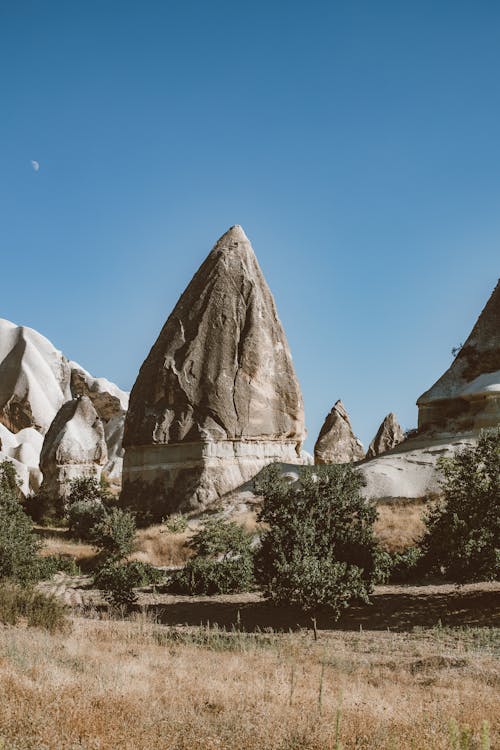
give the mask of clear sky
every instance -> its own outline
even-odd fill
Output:
[[[251,240],[279,308],[303,391],[311,448],[325,415],[338,398],[343,399],[357,433],[367,445],[387,411],[395,411],[405,429],[416,425],[415,399],[451,364],[451,348],[464,340],[498,279],[500,262],[500,2],[493,0],[273,2],[135,0],[36,1],[0,2],[0,316],[38,329],[71,359],[128,389],[172,307],[215,241],[229,226],[240,222]]]

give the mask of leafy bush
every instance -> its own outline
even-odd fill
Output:
[[[24,502],[24,508],[26,512],[32,519],[36,523],[45,526],[62,526],[67,524],[64,511],[63,503],[60,498],[55,498],[42,487],[37,492],[28,496]]]
[[[66,616],[66,607],[54,596],[45,594],[9,581],[1,581],[0,586],[0,622],[11,625],[16,625],[21,618],[26,618],[28,626],[43,628],[52,632],[67,629],[68,623]]]
[[[278,467],[270,466],[257,484],[256,489],[264,498],[258,519],[267,525],[261,539],[261,547],[257,556],[257,575],[265,596],[278,605],[289,604],[298,606],[302,611],[312,613],[321,608],[327,609],[336,620],[344,609],[354,599],[367,602],[378,574],[378,552],[373,530],[376,513],[375,507],[363,498],[360,491],[364,480],[349,464],[305,468],[298,483],[290,484],[282,478]]]
[[[172,574],[168,589],[172,593],[193,595],[200,594],[208,595],[238,593],[251,590],[255,583],[253,561],[250,556],[241,556],[237,558],[218,561],[205,557],[199,556],[189,560],[183,569]]]
[[[412,546],[402,551],[391,555],[392,563],[389,578],[390,583],[406,583],[414,581],[421,578],[426,572],[424,567],[423,552],[419,546]]]
[[[236,593],[250,590],[255,585],[252,543],[252,536],[236,523],[210,519],[198,530],[189,543],[195,554],[180,571],[172,574],[169,586],[169,591],[185,594],[197,594]]]
[[[81,571],[74,558],[60,555],[49,555],[51,556],[38,557],[37,560],[38,571],[37,580],[46,580],[52,578],[57,572],[62,572],[72,576],[77,575],[81,575]]]
[[[133,589],[137,584],[137,571],[129,565],[121,563],[115,560],[110,560],[99,569],[94,577],[94,582],[97,587],[104,592],[105,598],[111,603],[118,606],[130,606],[136,602],[137,597]]]
[[[252,555],[252,536],[241,526],[235,522],[216,519],[209,519],[203,525],[192,537],[188,544],[194,551],[197,556],[215,558],[223,560],[239,556]]]
[[[132,552],[136,530],[135,521],[131,514],[118,508],[114,508],[105,512],[101,520],[92,527],[91,536],[93,543],[102,550],[106,558],[110,558],[116,561],[125,557]]]
[[[443,573],[449,578],[458,582],[499,579],[500,571],[500,429],[482,432],[476,445],[465,448],[452,458],[441,459],[443,503],[436,506],[427,517],[427,533],[423,540],[422,547],[427,564],[430,568]]]
[[[70,482],[70,493],[67,500],[66,515],[70,532],[79,539],[88,541],[92,540],[92,530],[95,525],[103,520],[106,510],[106,504],[109,499],[109,494],[103,485],[99,483],[95,477],[78,477]]]
[[[171,533],[182,533],[186,530],[188,526],[188,522],[186,516],[182,514],[174,514],[171,516],[166,518],[162,521],[167,531]]]
[[[41,546],[41,542],[34,532],[32,522],[23,509],[20,503],[20,490],[15,469],[12,463],[4,460],[0,465],[0,580],[8,578],[24,584],[37,580],[38,576],[38,560],[37,553]]]

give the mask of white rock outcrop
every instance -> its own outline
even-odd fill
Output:
[[[104,467],[107,476],[116,481],[120,481],[123,459],[122,437],[126,411],[128,406],[128,394],[104,378],[95,378],[75,362],[70,361],[46,338],[31,328],[17,325],[4,319],[0,319],[0,438],[3,444],[0,448],[0,459],[9,458],[14,461],[25,492],[38,490],[41,479],[39,464],[43,438],[63,405],[79,395],[88,396],[102,421],[107,439],[108,462]]]

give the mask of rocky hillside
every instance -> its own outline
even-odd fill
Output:
[[[105,437],[107,456],[103,469],[111,479],[119,479],[121,475],[123,426],[128,403],[128,394],[104,378],[95,378],[75,362],[70,361],[46,338],[33,329],[0,319],[0,459],[8,458],[14,462],[23,485],[24,492],[37,490],[42,480],[40,468],[40,456],[45,438],[54,420],[64,405],[79,397],[86,397],[91,403],[102,426],[102,431]],[[78,452],[73,458],[70,451],[65,454],[67,459],[78,465]],[[79,443],[78,427],[75,434],[75,446]]]

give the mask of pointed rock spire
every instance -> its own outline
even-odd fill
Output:
[[[175,507],[197,507],[204,505],[250,477],[250,472],[275,459],[295,452],[305,437],[303,403],[286,337],[278,317],[274,301],[248,239],[240,226],[235,225],[220,238],[183,293],[142,366],[131,393],[124,438],[126,452],[124,482],[139,480],[150,484],[153,480],[167,492]],[[164,453],[164,447],[191,445],[193,455],[188,459],[184,449],[185,461],[195,461],[196,446],[212,445],[212,455],[228,455],[219,470],[221,482],[208,478],[205,459],[199,456],[203,477],[195,477],[196,471],[179,473],[183,458],[176,470],[167,468],[175,452]],[[235,451],[253,456],[253,463],[243,470],[244,455],[235,458]],[[230,455],[234,465],[230,472],[226,471]],[[155,446],[162,449],[154,457],[151,452]]]
[[[344,463],[356,461],[363,459],[365,455],[363,446],[359,439],[354,435],[348,414],[341,400],[338,400],[326,418],[314,447],[315,464],[325,464]]]
[[[405,437],[404,433],[397,420],[395,414],[391,412],[385,417],[378,430],[376,435],[370,444],[365,458],[372,458],[393,449],[403,441]]]
[[[419,408],[419,432],[447,433],[474,432],[486,427],[499,425],[500,417],[500,280],[470,334],[449,368],[435,384],[418,399],[417,404]]]

